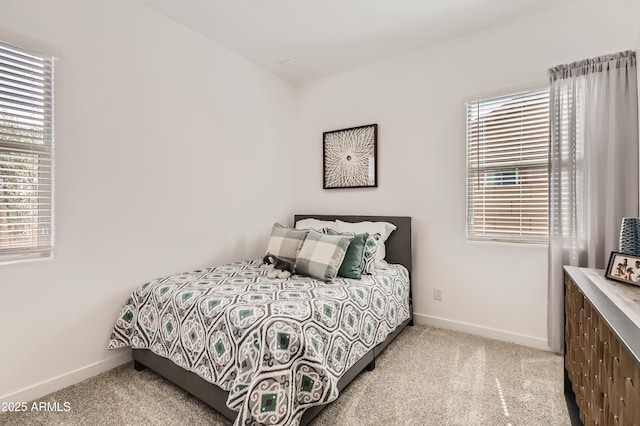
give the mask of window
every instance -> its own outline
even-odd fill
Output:
[[[472,240],[490,240],[516,242],[545,242],[548,235],[548,174],[549,94],[548,88],[473,101],[466,104],[467,140],[467,239]]]
[[[53,58],[0,41],[0,261],[50,256],[53,245],[53,120]]]

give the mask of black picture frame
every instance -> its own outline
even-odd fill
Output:
[[[378,127],[376,123],[367,125],[337,130],[323,132],[323,189],[378,187],[378,162],[377,147]]]
[[[613,251],[611,253],[607,268],[605,272],[605,278],[631,285],[640,286],[640,256],[637,256]]]

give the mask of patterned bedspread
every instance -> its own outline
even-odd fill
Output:
[[[362,280],[338,279],[329,284],[296,274],[288,279],[268,279],[259,258],[175,275],[154,280],[141,285],[125,303],[117,319],[108,345],[109,349],[125,347],[146,348],[230,392],[227,406],[239,412],[235,424],[297,425],[304,411],[311,406],[328,403],[338,397],[337,381],[350,367],[409,317],[409,283],[407,270],[402,265],[392,265],[388,270],[377,270],[375,275],[363,275]]]

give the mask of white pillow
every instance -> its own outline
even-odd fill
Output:
[[[378,268],[385,269],[387,268],[387,264],[384,260],[386,252],[385,242],[393,231],[397,229],[396,225],[386,222],[376,222],[366,221],[353,223],[336,220],[337,230],[339,232],[368,233],[371,235],[378,233],[381,237],[378,241],[378,247],[376,253],[376,259],[375,266]]]
[[[314,229],[319,231],[324,228],[328,228],[336,230],[336,221],[330,221],[320,220],[313,218],[309,218],[303,219],[297,221],[295,225],[295,229]]]

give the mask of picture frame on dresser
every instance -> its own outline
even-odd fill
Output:
[[[631,285],[640,286],[640,256],[637,256],[613,251],[611,253],[607,268],[605,272],[605,278]]]

